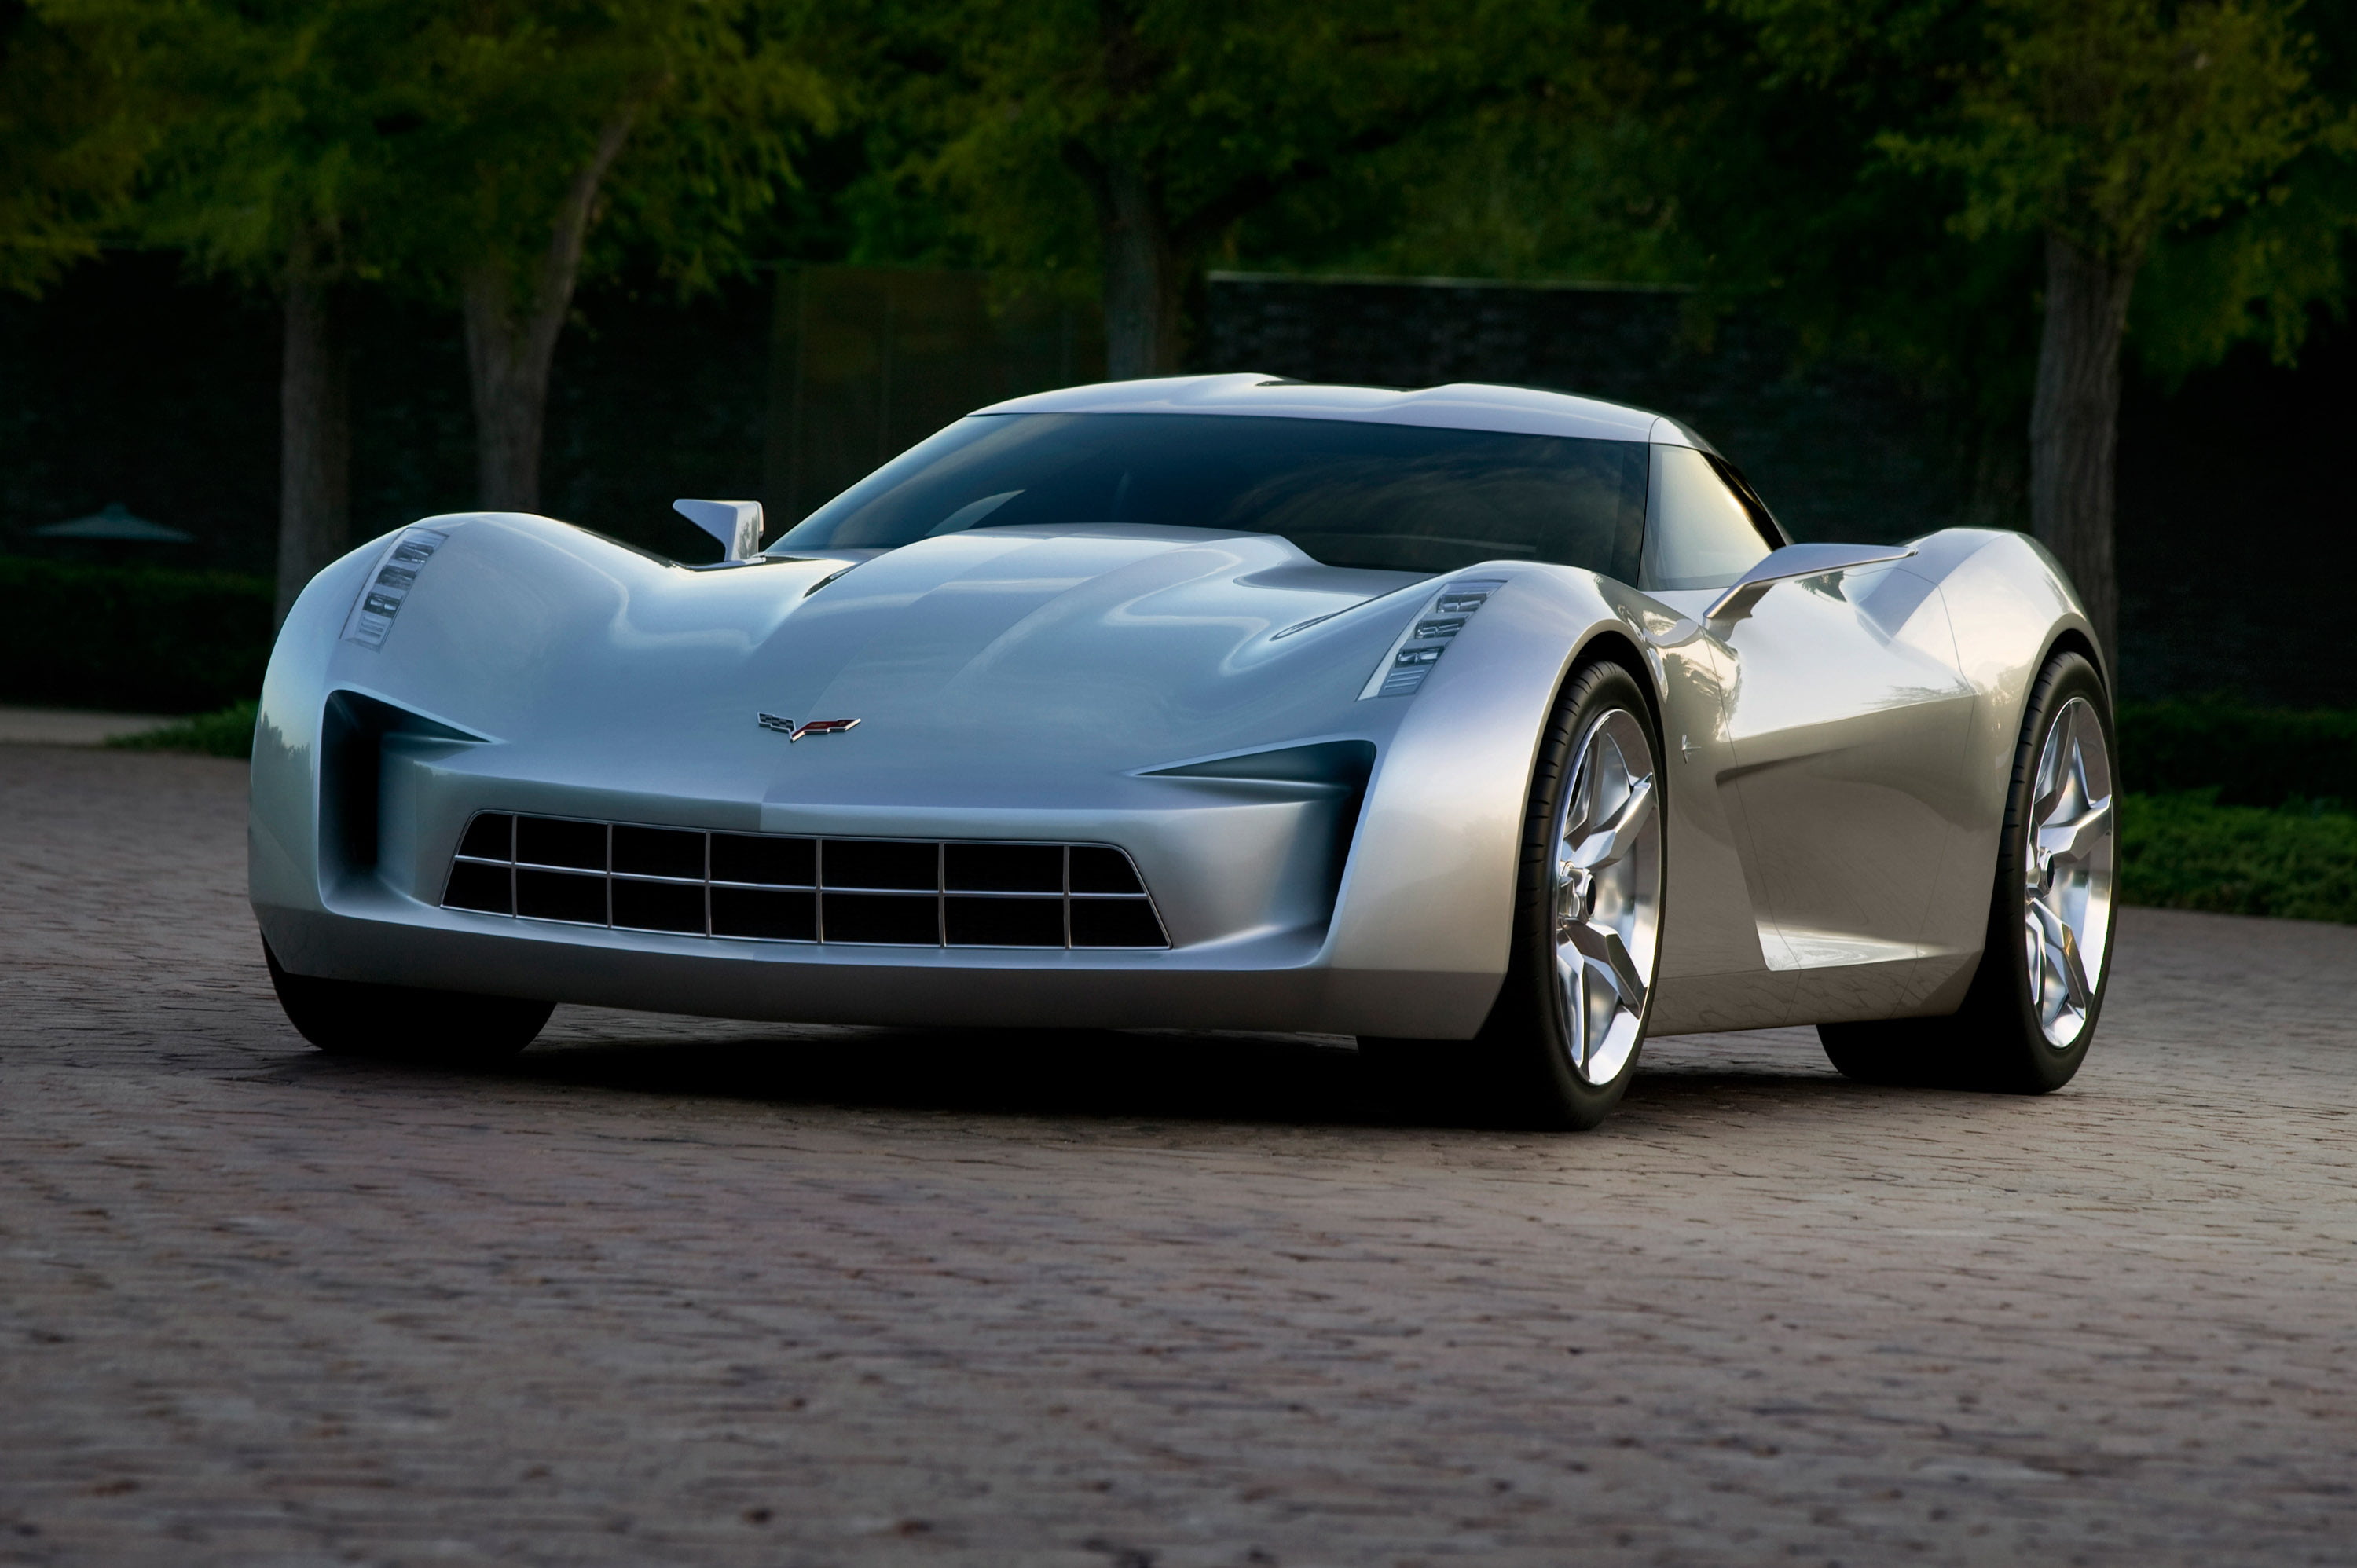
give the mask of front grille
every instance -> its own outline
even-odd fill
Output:
[[[1152,901],[1125,851],[1103,845],[791,836],[711,832],[482,811],[470,820],[451,866],[442,903],[447,908],[529,919],[740,940],[896,946],[1048,949],[1162,949],[1170,945]]]

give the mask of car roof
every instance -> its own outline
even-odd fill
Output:
[[[1251,371],[1089,384],[1014,398],[974,412],[981,413],[1090,413],[1229,414],[1361,422],[1694,446],[1710,452],[1709,445],[1674,419],[1629,406],[1535,388],[1466,382],[1415,389],[1306,382]]]

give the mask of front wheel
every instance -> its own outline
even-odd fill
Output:
[[[457,1065],[493,1062],[520,1053],[542,1030],[554,1010],[554,1003],[302,976],[287,972],[265,943],[265,957],[274,989],[290,1023],[313,1046],[332,1054]]]
[[[2050,660],[2032,690],[2010,779],[1985,949],[1963,1005],[1953,1017],[1819,1026],[1830,1060],[1846,1076],[1869,1081],[1943,1084],[2027,1093],[2047,1093],[2069,1082],[2083,1061],[2102,1009],[2112,953],[2116,827],[2110,703],[2095,668],[2083,656],[2066,651]]]
[[[1574,1131],[1596,1126],[1620,1101],[1634,1071],[1648,1021],[1661,950],[1665,849],[1657,725],[1636,679],[1619,665],[1597,662],[1569,681],[1543,735],[1525,819],[1509,970],[1491,1015],[1472,1042],[1361,1040],[1361,1051],[1391,1076],[1410,1066],[1434,1087],[1471,1096],[1494,1120]]]

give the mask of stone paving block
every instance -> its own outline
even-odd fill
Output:
[[[942,1033],[766,1026],[562,1008],[542,1043],[501,1071],[397,1070],[311,1053],[277,1014],[242,894],[243,766],[167,755],[0,749],[0,1563],[12,1564],[630,1563],[1091,1565],[1813,1563],[2347,1563],[2357,1556],[2356,1318],[2357,929],[2128,910],[2105,1031],[2077,1083],[2041,1100],[1863,1088],[1837,1078],[1804,1031],[1656,1041],[1620,1114],[1592,1135],[1548,1137],[1421,1123],[1372,1095],[1344,1042],[1253,1035]]]

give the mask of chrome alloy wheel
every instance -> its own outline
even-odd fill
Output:
[[[2100,719],[2086,698],[2073,696],[2056,714],[2043,744],[2033,787],[2029,843],[2025,846],[2025,935],[2032,1007],[2049,1047],[2066,1051],[2079,1036],[2093,1007],[2095,978],[2103,972],[2112,910],[2115,832],[2111,765]]]
[[[1563,1048],[1577,1077],[1589,1085],[1609,1084],[1626,1066],[1639,1041],[1659,940],[1663,832],[1654,757],[1643,727],[1633,714],[1615,707],[1592,720],[1575,748],[1571,781],[1559,801],[1553,840],[1552,901]]]

